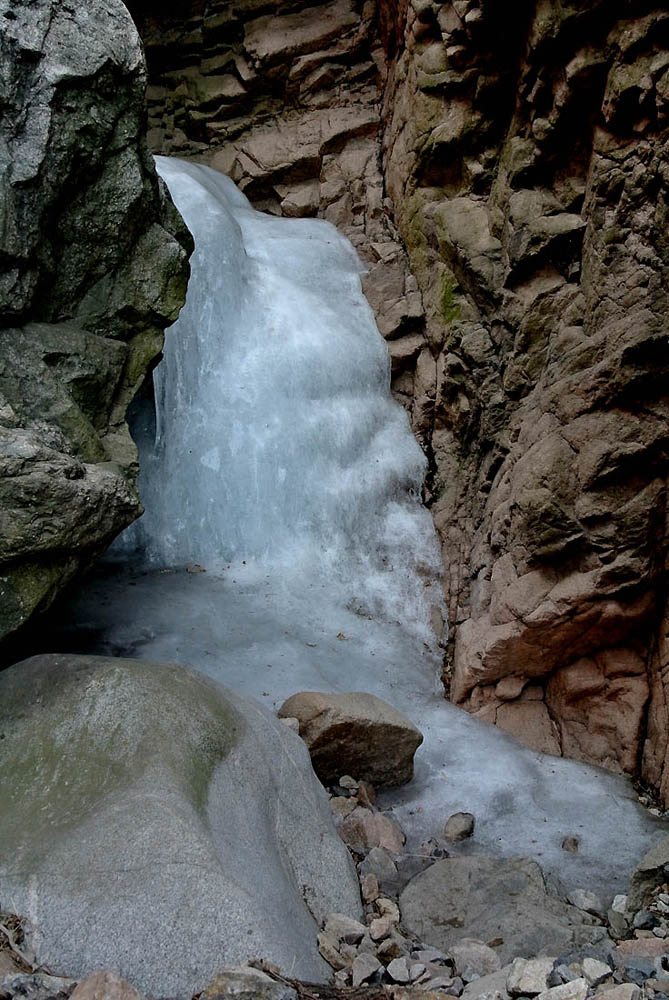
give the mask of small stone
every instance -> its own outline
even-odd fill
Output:
[[[201,994],[201,1000],[297,1000],[297,992],[285,984],[278,982],[265,972],[248,966],[224,967]],[[93,989],[82,997],[81,1000],[137,1000],[136,991],[130,986],[132,992],[124,991],[117,993],[113,980],[118,978],[109,973],[95,973],[88,978],[92,980],[94,976],[106,976],[107,980],[97,983],[93,982]],[[268,971],[279,972],[279,968],[268,964]],[[81,983],[77,990],[85,984]]]
[[[382,967],[375,955],[368,953],[364,953],[357,956],[353,962],[351,971],[353,988],[359,987],[362,983],[367,981]]]
[[[475,824],[475,818],[472,813],[464,812],[458,812],[451,815],[445,824],[444,833],[445,839],[450,842],[454,842],[461,841],[470,837],[473,835]]]
[[[75,985],[76,980],[60,977],[52,976],[45,973],[19,973],[14,975],[6,975],[3,979],[1,985],[2,991],[12,997],[16,997],[22,1000],[48,1000],[61,992],[69,995]]]
[[[453,960],[455,971],[465,982],[469,982],[476,978],[498,971],[502,964],[498,953],[482,942],[469,938],[464,938],[449,947],[449,954]]]
[[[569,982],[549,989],[539,994],[540,1000],[585,1000],[588,993],[588,984],[584,978],[579,978]]]
[[[378,945],[376,953],[380,960],[385,963],[393,959],[404,956],[408,956],[410,949],[409,943],[396,929],[392,928],[389,935]]]
[[[663,939],[667,937],[667,932],[666,928],[661,926],[653,927],[653,935],[659,939]]]
[[[339,778],[338,784],[343,788],[354,791],[357,791],[358,787],[358,783],[356,779],[355,779],[349,775],[344,775]]]
[[[340,838],[351,848],[359,853],[374,847],[381,847],[387,849],[391,854],[396,856],[401,854],[406,839],[402,830],[396,823],[389,818],[380,814],[358,806],[345,818],[339,829]]]
[[[529,996],[534,996],[546,990],[548,977],[552,970],[555,960],[551,958],[536,958],[527,960],[522,958],[516,958],[513,962],[507,978],[506,985],[508,992],[514,996],[524,995]]]
[[[606,979],[612,975],[612,969],[605,963],[590,957],[585,957],[581,964],[583,976],[591,987],[595,987],[599,985]]]
[[[370,807],[374,805],[376,801],[376,791],[374,787],[369,781],[361,780],[358,785],[358,799],[361,805]]]
[[[409,967],[410,979],[411,982],[414,982],[420,978],[424,974],[426,970],[426,966],[422,963],[418,962],[412,962]]]
[[[364,861],[360,864],[360,870],[361,874],[370,873],[375,874],[380,883],[385,880],[390,882],[397,877],[398,870],[396,865],[388,851],[382,848],[372,848]]]
[[[579,853],[580,839],[577,835],[566,835],[561,844],[562,849],[571,853]]]
[[[371,873],[363,875],[360,879],[361,891],[363,901],[368,903],[373,902],[378,898],[380,891],[378,880],[374,874]]]
[[[640,910],[634,915],[633,922],[633,927],[636,929],[647,929],[652,930],[653,926],[657,923],[657,919],[651,911],[647,910]]]
[[[325,960],[333,969],[337,970],[346,968],[350,965],[350,961],[342,956],[338,949],[338,942],[337,938],[322,931],[317,936],[317,943],[319,952]]]
[[[641,991],[637,985],[630,983],[622,983],[622,984],[599,989],[595,995],[598,1000],[640,1000],[641,996]]]
[[[574,888],[567,893],[567,901],[582,911],[590,913],[599,916],[603,916],[605,912],[603,904],[600,898],[594,892],[580,888]]]
[[[400,957],[392,960],[387,967],[387,972],[395,982],[402,983],[408,983],[410,980],[410,973],[406,957]]]
[[[284,717],[279,720],[286,726],[293,731],[299,735],[299,722],[296,718],[292,717]]]
[[[446,962],[447,958],[445,953],[437,949],[420,949],[414,952],[415,957],[422,963],[441,963]]]
[[[346,968],[335,971],[334,976],[334,980],[337,986],[347,986],[350,979],[351,974],[350,969]]]
[[[389,916],[384,916],[372,919],[369,929],[370,935],[374,941],[380,941],[387,937],[390,932],[393,922]]]
[[[329,799],[331,812],[336,816],[347,816],[355,809],[358,804],[356,798],[348,798],[341,796],[335,796]]]
[[[399,923],[400,917],[400,913],[399,908],[395,902],[385,897],[380,897],[376,900],[375,904],[378,911],[381,916],[389,916],[394,923]]]
[[[324,932],[339,941],[344,941],[350,944],[355,944],[359,942],[367,932],[366,926],[360,922],[343,914],[337,913],[331,913],[327,915],[324,924]]]
[[[627,905],[627,894],[618,894],[614,896],[611,907],[614,911],[621,914],[625,914]]]

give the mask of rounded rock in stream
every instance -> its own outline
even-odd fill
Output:
[[[268,959],[292,975],[317,981],[331,972],[316,952],[317,927],[331,910],[361,916],[358,884],[353,865],[333,826],[325,792],[315,778],[303,743],[261,706],[182,666],[100,657],[51,655],[35,657],[0,673],[0,727],[3,761],[0,789],[0,879],[3,895],[30,924],[30,942],[40,963],[79,978],[100,967],[112,968],[146,994],[185,999],[201,989],[223,965],[239,964],[254,956]]]

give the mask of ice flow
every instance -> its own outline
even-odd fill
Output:
[[[476,836],[457,851],[531,856],[569,885],[597,888],[606,895],[623,888],[632,866],[663,828],[639,807],[626,780],[579,763],[540,755],[445,702],[436,692],[440,655],[426,628],[431,605],[437,604],[438,549],[431,521],[417,500],[424,464],[403,412],[389,397],[387,353],[359,287],[360,265],[350,245],[324,222],[276,219],[256,213],[228,179],[201,166],[160,159],[157,165],[197,242],[187,304],[166,339],[165,358],[156,372],[156,428],[148,421],[138,428],[145,514],[123,542],[151,566],[176,566],[195,561],[209,568],[205,574],[154,571],[128,577],[124,569],[100,575],[75,602],[71,614],[81,631],[95,638],[97,652],[183,662],[275,707],[296,690],[366,690],[385,698],[409,715],[426,736],[417,758],[415,781],[391,795],[397,817],[409,833],[411,851],[428,838],[440,835],[449,813],[463,809],[477,815]],[[569,855],[559,846],[567,833],[581,836],[581,853]]]
[[[156,436],[143,442],[141,487],[146,513],[129,537],[153,564],[172,565],[196,561],[213,568],[246,559],[300,582],[325,578],[343,601],[363,612],[402,621],[429,636],[429,602],[440,603],[436,583],[440,559],[431,519],[419,501],[425,460],[410,431],[406,414],[390,397],[388,354],[360,285],[361,266],[351,244],[324,221],[278,219],[255,211],[230,179],[206,167],[158,157],[157,165],[196,241],[187,302],[176,325],[167,333],[164,360],[155,372]]]

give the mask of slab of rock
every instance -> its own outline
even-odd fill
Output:
[[[669,836],[666,836],[655,845],[641,860],[632,874],[626,904],[627,913],[635,913],[649,903],[653,889],[669,879]]]
[[[486,940],[502,937],[502,943],[496,950],[502,962],[508,962],[520,955],[534,955],[542,949],[559,955],[578,946],[608,940],[605,930],[588,922],[590,918],[581,911],[548,894],[540,867],[529,859],[502,860],[484,857],[447,858],[437,862],[411,880],[400,896],[403,926],[426,944],[447,950],[463,938],[475,935]]]
[[[490,997],[496,996],[500,1000],[506,1000],[509,996],[507,988],[507,978],[510,971],[510,967],[506,966],[494,972],[480,977],[472,981],[466,985],[461,996],[466,1000],[477,1000],[477,998]]]
[[[574,980],[546,990],[539,994],[540,1000],[585,1000],[588,994],[588,984],[586,980],[582,978],[575,978]]]
[[[0,883],[18,911],[28,915],[32,929],[28,942],[42,964],[81,978],[97,968],[112,968],[146,994],[187,998],[205,987],[222,964],[234,965],[259,955],[312,982],[330,974],[315,949],[318,926],[333,910],[361,917],[357,877],[347,851],[334,830],[326,794],[313,774],[304,743],[264,708],[183,667],[130,660],[55,655],[35,657],[0,673],[0,730],[3,734],[0,826]]]
[[[371,978],[382,967],[381,963],[376,956],[370,953],[362,953],[355,958],[352,965],[352,987],[356,988]]]
[[[480,977],[500,970],[502,964],[498,953],[493,949],[482,942],[471,938],[464,938],[449,947],[449,954],[453,961],[455,971],[466,983]]]
[[[506,983],[507,990],[513,996],[534,996],[546,990],[548,977],[553,968],[554,958],[535,958],[531,959],[515,958],[509,971]]]
[[[314,769],[324,783],[332,783],[343,773],[348,772],[377,786],[391,786],[404,784],[413,778],[413,755],[422,742],[422,734],[407,718],[386,702],[368,693],[323,694],[316,692],[301,692],[288,699],[279,710],[279,715],[294,717],[299,720],[300,734],[309,749]]]

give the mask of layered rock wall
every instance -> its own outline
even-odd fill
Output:
[[[645,776],[668,795],[665,597],[667,402],[667,102],[669,98],[668,15],[659,4],[604,0],[587,3],[524,0],[512,10],[485,0],[366,2],[192,2],[189,19],[138,0],[131,6],[148,49],[151,143],[157,151],[198,158],[231,174],[261,208],[288,215],[320,215],[340,226],[370,265],[366,288],[393,357],[394,387],[430,460],[426,493],[443,545],[450,632],[446,674],[455,701],[536,746]]]
[[[91,562],[141,511],[136,485],[137,457],[125,421],[127,407],[162,345],[162,329],[176,318],[185,296],[190,238],[156,175],[145,143],[145,64],[136,28],[120,0],[71,5],[52,0],[0,0],[0,96],[2,103],[0,137],[0,639],[23,625],[34,612],[44,608],[80,568]]]

